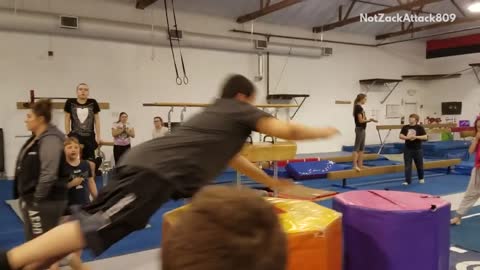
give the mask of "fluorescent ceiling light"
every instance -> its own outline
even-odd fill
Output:
[[[474,2],[468,6],[468,10],[471,12],[480,12],[480,1],[475,1],[477,2]]]

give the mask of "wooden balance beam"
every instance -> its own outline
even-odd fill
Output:
[[[402,129],[404,125],[377,125],[376,127],[377,133],[379,137],[381,146],[378,152],[379,155],[383,149],[392,130]],[[436,129],[443,131],[447,131],[446,130],[450,131],[451,129],[456,127],[456,123],[446,123],[444,124],[426,124],[422,125],[424,128],[429,130],[428,133],[431,133]],[[382,138],[381,133],[382,130],[388,130],[388,132],[384,138]]]
[[[273,161],[274,171],[274,177],[278,178],[278,161],[286,160],[295,158],[297,149],[296,143],[288,141],[284,142],[268,143],[262,143],[246,144],[240,153],[251,162],[260,162]],[[287,191],[273,193],[274,196],[285,198],[305,200],[315,201],[324,200],[332,197],[338,193],[326,190],[310,188],[300,185],[296,185]],[[237,185],[241,185],[241,175],[237,171]]]
[[[346,187],[346,180],[352,178],[357,178],[376,175],[389,174],[402,172],[406,169],[404,165],[392,165],[390,166],[383,166],[367,168],[364,169],[359,172],[353,169],[352,170],[348,170],[331,172],[327,174],[327,179],[332,180],[342,180],[342,187]],[[461,159],[451,159],[447,160],[443,160],[424,162],[424,169],[426,170],[430,169],[445,168],[451,169],[451,166],[457,165],[461,163]],[[415,166],[412,167],[415,168]]]
[[[242,155],[252,162],[277,161],[291,159],[295,158],[297,150],[297,145],[293,142],[277,142],[273,144],[271,143],[262,143],[246,144],[241,152]]]
[[[45,99],[56,100],[66,100],[70,98],[66,97],[37,97],[35,94],[35,90],[30,90],[30,101],[28,102],[17,102],[16,105],[17,109],[21,110],[30,109],[30,105],[36,101],[37,100]],[[53,109],[59,109],[63,110],[64,108],[65,102],[52,102]],[[110,108],[110,104],[106,102],[98,102],[100,109],[105,110],[111,109]]]
[[[327,160],[332,161],[336,163],[342,163],[353,162],[353,158],[351,155],[347,155],[345,156],[327,157],[323,157],[319,159],[323,160]],[[364,160],[376,160],[380,158],[380,155],[376,154],[364,154]]]
[[[17,102],[16,105],[17,109],[22,110],[30,109],[30,104],[32,103],[26,102]],[[52,102],[52,105],[53,109],[63,110],[65,106],[65,102]],[[105,102],[98,102],[100,109],[105,110],[111,109],[110,108],[110,104]]]
[[[420,125],[426,129],[443,128],[455,128],[457,125],[454,123],[447,123],[443,124],[426,124]],[[389,130],[402,129],[404,125],[377,125],[376,128],[378,130]]]
[[[144,108],[145,107],[207,107],[211,105],[212,104],[204,103],[179,103],[167,102],[163,102],[161,103],[143,103]],[[261,108],[298,108],[299,106],[300,105],[288,104],[257,104],[256,107]]]

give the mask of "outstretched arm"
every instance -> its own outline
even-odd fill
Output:
[[[328,138],[333,136],[339,134],[339,132],[336,128],[330,127],[317,128],[315,127],[310,127],[303,125],[279,120],[275,118],[269,117],[265,117],[260,119],[257,123],[257,131],[261,133],[276,137],[287,140],[308,140],[313,139]]]
[[[241,155],[237,155],[230,161],[229,165],[236,170],[241,173],[249,177],[255,181],[273,189],[276,189],[283,186],[293,185],[293,183],[288,181],[281,180],[275,179],[271,177],[262,170],[253,164],[247,159]]]

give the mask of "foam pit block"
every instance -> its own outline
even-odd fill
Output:
[[[450,227],[449,223],[450,215],[450,204],[442,199],[424,194],[394,191],[374,190],[365,190],[363,191],[353,191],[340,194],[334,197],[333,208],[343,214],[345,270],[356,270],[360,269],[377,270],[449,270]]]
[[[312,202],[277,198],[264,198],[268,201],[277,209],[277,214],[287,236],[288,242],[288,270],[316,270],[320,269],[337,270],[342,270],[342,231],[341,214],[331,209],[324,207]],[[188,205],[169,211],[163,215],[163,234],[165,238],[180,216],[188,211]]]

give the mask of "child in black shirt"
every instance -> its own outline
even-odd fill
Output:
[[[416,114],[411,114],[409,117],[409,125],[404,126],[400,133],[400,139],[405,141],[404,155],[405,169],[405,181],[402,185],[407,185],[411,184],[412,174],[412,159],[415,164],[417,169],[419,182],[422,184],[425,182],[424,177],[422,141],[428,140],[428,137],[424,128],[420,125],[418,125],[419,120],[419,116]]]
[[[66,213],[67,216],[71,215],[70,207],[75,206],[73,205],[83,206],[90,202],[89,194],[93,198],[97,198],[97,187],[88,162],[80,158],[81,150],[79,141],[75,138],[67,138],[64,144],[64,149],[66,158],[66,162],[63,171],[69,175],[69,181],[67,185],[68,191],[68,206]],[[89,269],[81,262],[81,251],[77,251],[69,256],[69,263],[72,269],[77,270],[84,270]]]

